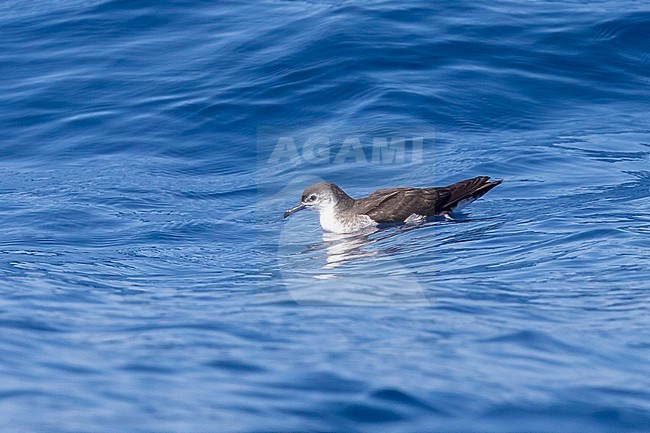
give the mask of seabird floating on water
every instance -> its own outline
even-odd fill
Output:
[[[366,228],[383,224],[425,221],[428,217],[441,216],[451,219],[451,214],[460,210],[482,196],[502,182],[502,180],[490,181],[488,176],[480,176],[442,187],[417,188],[401,187],[377,190],[365,198],[355,199],[351,197],[335,184],[328,182],[321,182],[308,187],[304,191],[299,204],[284,212],[283,219],[302,209],[318,210],[320,216],[320,223],[324,231],[339,233],[351,233]]]

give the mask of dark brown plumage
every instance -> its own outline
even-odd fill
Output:
[[[334,183],[322,182],[307,187],[304,191],[299,204],[283,213],[284,218],[303,209],[313,209],[319,212],[321,225],[324,230],[339,233],[351,233],[369,226],[387,223],[397,223],[419,221],[435,215],[442,215],[446,216],[461,209],[483,195],[502,182],[502,180],[492,181],[486,176],[480,176],[442,187],[417,188],[403,187],[377,190],[365,198],[353,199]]]
[[[502,180],[490,182],[487,175],[465,180],[443,187],[418,188],[402,187],[377,190],[364,199],[355,200],[353,207],[355,213],[367,215],[378,223],[403,222],[413,214],[425,216],[444,215],[451,213],[463,200],[468,200],[468,203],[477,199],[502,182]]]

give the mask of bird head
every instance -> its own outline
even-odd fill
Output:
[[[337,191],[341,191],[335,184],[327,182],[320,182],[306,188],[303,192],[301,198],[300,203],[292,208],[285,211],[282,218],[286,218],[290,215],[301,210],[306,209],[316,210],[320,211],[327,208],[335,206],[337,199]]]

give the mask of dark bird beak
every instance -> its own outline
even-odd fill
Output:
[[[283,218],[287,218],[290,215],[301,210],[306,208],[306,206],[304,204],[300,203],[294,207],[285,211],[283,214]]]

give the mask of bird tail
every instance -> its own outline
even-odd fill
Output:
[[[490,177],[486,176],[481,176],[470,179],[467,179],[450,185],[444,188],[447,198],[438,211],[439,214],[447,214],[460,211],[462,209],[484,195],[498,185],[502,183],[502,179],[493,181],[489,181]]]

